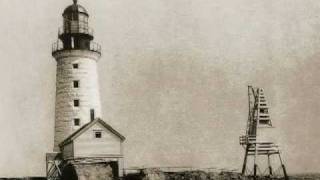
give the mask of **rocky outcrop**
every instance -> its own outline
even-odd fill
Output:
[[[123,178],[126,180],[217,180],[228,180],[237,179],[241,180],[242,179],[240,175],[241,174],[235,173],[222,172],[218,173],[214,172],[194,171],[171,172],[164,172],[158,169],[144,169],[139,172],[140,173],[132,174],[128,174]]]
[[[124,180],[253,180],[253,178],[245,177],[240,174],[241,173],[233,172],[226,172],[228,171],[221,172],[210,172],[198,170],[183,171],[175,172],[162,171],[158,169],[141,169],[139,172],[125,175]],[[257,180],[279,180],[284,178],[257,177]],[[300,179],[299,180],[304,178],[297,178],[297,180]]]

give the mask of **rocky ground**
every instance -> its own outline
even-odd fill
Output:
[[[231,172],[219,172],[221,173],[213,172],[210,173],[199,171],[174,172],[168,173],[170,172],[163,172],[151,170],[144,170],[138,173],[127,174],[123,180],[249,180],[248,178],[242,177],[239,173]],[[289,180],[320,180],[320,174],[300,174],[298,175],[294,175],[290,176]],[[36,177],[31,177],[27,178],[0,178],[0,180],[46,180],[46,178]],[[270,178],[260,178],[257,180],[270,180]]]
[[[147,170],[143,170],[138,173],[131,174],[127,174],[124,179],[125,180],[252,180],[252,178],[244,177],[239,174],[240,173],[232,172],[212,172],[196,171],[174,172],[163,172],[153,169],[145,169]],[[289,180],[320,180],[320,174],[302,174],[304,175],[300,175],[290,176]],[[256,180],[269,180],[284,179],[282,178],[275,178],[261,177]]]

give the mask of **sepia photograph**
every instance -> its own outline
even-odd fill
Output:
[[[2,18],[0,29],[0,124],[0,180],[320,180],[320,0],[93,0],[0,0],[0,14]]]

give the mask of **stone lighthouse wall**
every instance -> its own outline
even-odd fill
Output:
[[[62,50],[53,54],[57,62],[56,89],[55,125],[54,151],[59,151],[58,145],[66,138],[86,123],[90,122],[91,118],[90,112],[93,108],[95,117],[101,117],[101,109],[99,87],[97,69],[97,62],[100,57],[100,54],[93,51],[85,50]],[[79,101],[77,106],[75,101]],[[74,121],[79,121],[79,125],[78,123]]]

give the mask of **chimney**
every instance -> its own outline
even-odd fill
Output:
[[[94,109],[90,109],[90,117],[91,121],[94,121],[95,120],[95,116]]]

